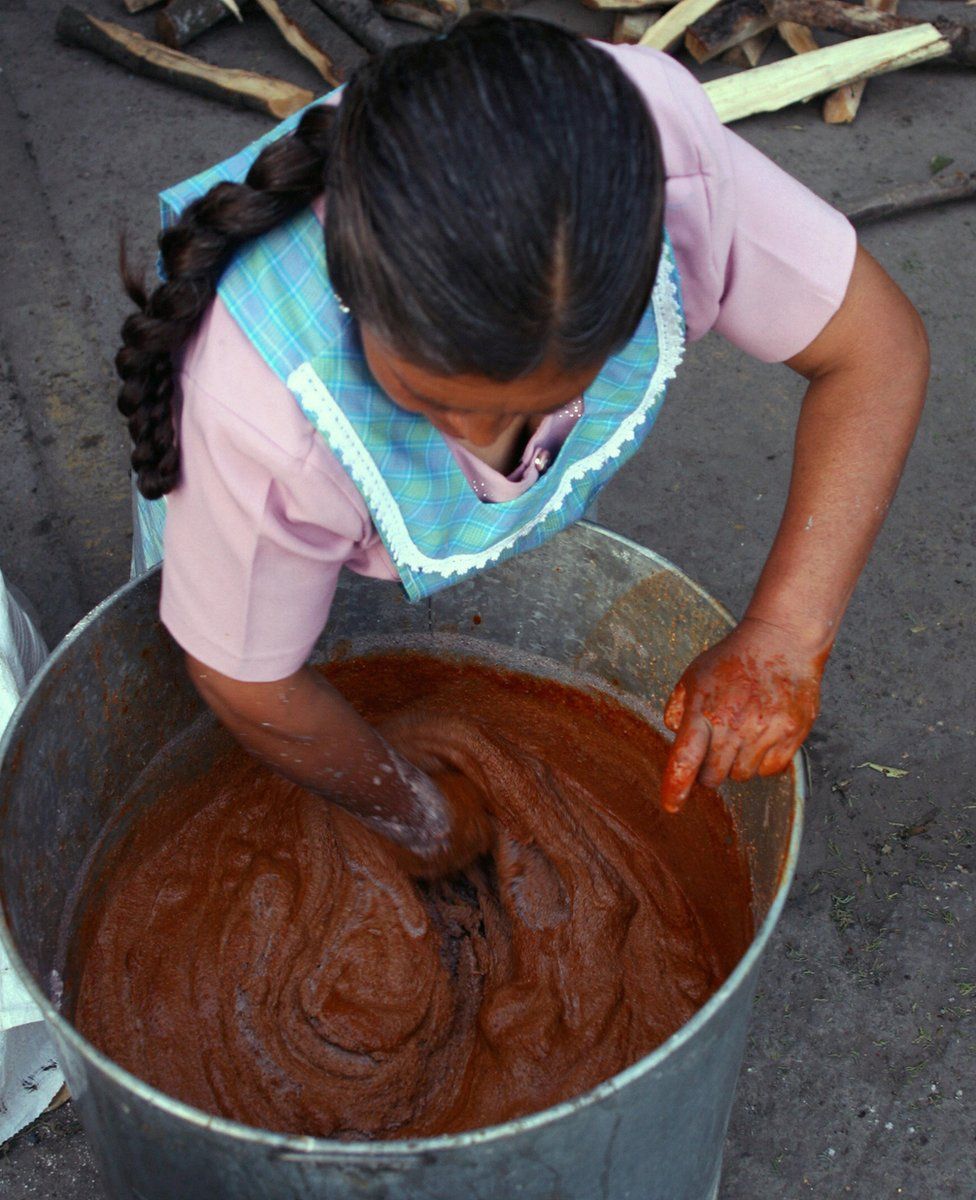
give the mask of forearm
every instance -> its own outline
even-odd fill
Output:
[[[187,663],[190,676],[206,703],[246,750],[291,780],[339,804],[394,841],[420,854],[436,849],[435,843],[447,837],[449,824],[443,798],[430,778],[395,751],[345,700],[320,673],[306,666],[288,678],[270,683],[243,683],[224,677],[188,655]]]
[[[737,628],[689,665],[668,701],[664,721],[676,734],[661,791],[664,807],[677,812],[697,777],[710,786],[786,769],[818,713],[821,675],[841,618],[895,490],[920,415],[928,373],[928,352],[924,329],[910,303],[872,257],[860,248],[843,306],[821,334],[788,364],[810,380],[797,430],[792,477],[784,516],[747,612]]]
[[[813,650],[829,651],[843,614],[895,492],[923,407],[928,370],[928,356],[924,330],[910,306],[896,289],[886,330],[868,334],[875,345],[852,362],[813,373],[797,428],[791,485],[781,524],[745,617],[765,621],[793,633]]]

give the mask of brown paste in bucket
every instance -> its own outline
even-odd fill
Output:
[[[74,947],[75,1023],[100,1050],[154,1086],[203,1110],[275,1131],[347,1138],[384,1138],[449,1133],[495,1124],[577,1096],[642,1057],[679,1028],[715,992],[747,947],[753,933],[747,865],[719,795],[698,787],[681,816],[661,813],[657,796],[666,747],[663,738],[633,711],[605,696],[485,665],[408,654],[387,654],[332,664],[328,677],[369,720],[378,724],[406,713],[486,784],[496,847],[460,877],[420,883],[404,875],[385,844],[343,812],[271,773],[234,748],[192,784],[173,787],[141,815],[101,871]]]

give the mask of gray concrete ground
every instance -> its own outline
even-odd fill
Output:
[[[859,1200],[976,1199],[976,849],[974,649],[974,430],[976,206],[969,203],[872,227],[863,238],[927,318],[935,358],[929,405],[897,502],[855,598],[828,670],[822,717],[811,740],[814,790],[797,881],[767,958],[727,1146],[722,1200],[855,1197]],[[265,131],[268,121],[174,92],[52,42],[57,0],[0,0],[0,460],[0,564],[35,601],[51,642],[127,574],[129,519],[123,436],[113,410],[112,356],[124,305],[116,280],[116,238],[125,225],[136,253],[151,259],[156,192]],[[604,494],[602,520],[671,558],[736,611],[742,609],[771,539],[786,486],[800,385],[786,368],[759,366],[714,337],[693,348],[650,443]],[[855,127],[827,128],[814,105],[740,123],[739,132],[829,199],[849,199],[926,176],[936,154],[976,169],[976,78],[962,70],[934,67],[874,80]],[[0,1152],[0,1194],[12,1200],[86,1200],[102,1195],[83,1133],[69,1106],[37,1123]],[[315,77],[256,19],[247,30],[223,29],[199,47],[214,60],[279,74],[315,88]],[[604,18],[573,8],[571,20],[598,30]],[[94,12],[118,17],[117,0],[90,0]],[[862,763],[897,766],[906,776],[888,779]]]

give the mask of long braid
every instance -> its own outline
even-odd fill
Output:
[[[149,293],[129,270],[123,253],[122,270],[126,291],[139,310],[128,317],[122,327],[123,345],[115,358],[116,369],[123,382],[118,399],[118,408],[126,418],[133,444],[131,461],[142,495],[153,500],[172,490],[180,480],[180,461],[174,406],[175,388],[174,357],[192,333],[211,301],[231,256],[243,243],[264,233],[304,208],[323,190],[334,115],[332,107],[317,106],[306,113],[293,133],[268,145],[253,163],[243,183],[220,183],[184,210],[176,224],[162,234],[159,243],[166,280]]]

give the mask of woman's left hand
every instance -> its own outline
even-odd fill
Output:
[[[697,779],[708,787],[717,787],[727,779],[746,780],[757,774],[767,776],[784,770],[806,737],[818,713],[820,684],[828,650],[805,647],[797,636],[759,619],[745,618],[727,637],[692,661],[674,689],[665,710],[665,725],[676,734],[662,782],[662,806],[669,812],[679,812]]]

